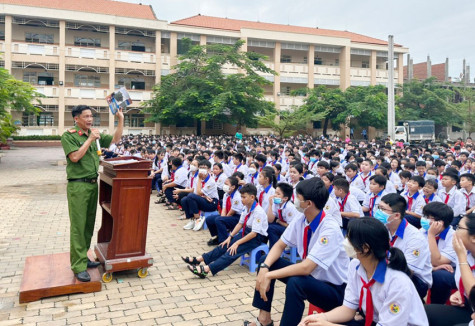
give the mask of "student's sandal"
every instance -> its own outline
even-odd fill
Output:
[[[248,326],[253,322],[257,325],[255,326],[274,326],[274,324],[272,320],[269,324],[265,325],[260,322],[256,316],[256,319],[254,321],[244,321],[244,326]]]
[[[205,272],[204,266],[202,265],[197,266],[195,265],[190,265],[186,268],[195,275],[201,278],[202,279],[206,278],[208,274],[208,272]],[[198,268],[200,269],[198,272]]]
[[[191,260],[188,256],[186,257],[181,257],[182,260],[186,263],[190,265],[198,265],[201,263],[195,258],[197,257],[191,257]]]

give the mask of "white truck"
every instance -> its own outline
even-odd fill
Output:
[[[401,141],[405,143],[428,142],[435,142],[435,125],[434,121],[430,120],[421,120],[417,121],[404,121],[402,124],[395,127],[395,141]]]

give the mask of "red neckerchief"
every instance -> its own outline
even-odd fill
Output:
[[[398,237],[397,235],[394,235],[391,240],[390,243],[390,247],[393,247]],[[405,223],[405,227],[403,228],[407,227],[408,223],[406,219]]]
[[[371,326],[371,325],[373,321],[374,310],[372,298],[372,295],[370,287],[376,282],[375,279],[371,279],[368,283],[365,282],[362,277],[360,277],[361,281],[362,281],[363,285],[361,288],[359,302],[359,310],[362,311],[362,304],[364,293],[364,289],[366,289],[366,305],[365,322],[365,326]]]
[[[466,194],[462,192],[465,196],[467,200],[466,209],[467,210],[471,209],[470,208],[470,198],[471,192],[468,194]]]
[[[288,200],[281,209],[278,209],[278,217],[280,221],[281,219],[281,222],[285,222],[285,220],[283,218],[282,212],[285,208],[288,202]]]
[[[360,175],[362,179],[365,186],[366,186],[366,181],[371,175],[371,170],[366,177],[364,177],[361,175]]]
[[[215,182],[217,182],[219,178],[219,176],[223,173],[219,173],[215,178]]]
[[[249,212],[245,217],[242,229],[242,237],[244,237],[246,228],[247,222],[250,216],[256,207],[260,205],[256,202],[254,202],[252,206],[250,211]]]
[[[269,190],[271,186],[270,184],[269,186],[268,186],[264,189],[265,190],[261,192],[259,196],[259,204],[262,205],[262,204],[264,193],[267,193]]]
[[[316,230],[321,222],[325,217],[325,213],[322,209],[320,212],[315,218],[309,225],[305,227],[304,231],[303,242],[304,251],[302,259],[306,259],[308,253],[308,249],[310,240],[313,233],[313,229],[315,229]]]
[[[229,211],[230,211],[232,206],[232,202],[231,201],[236,191],[236,189],[232,194],[227,196],[226,203],[226,207],[224,215],[227,215]]]
[[[350,192],[348,192],[346,196],[344,198],[341,204],[339,201],[338,203],[340,207],[340,212],[344,212],[344,207],[347,201],[348,197],[350,194]]]

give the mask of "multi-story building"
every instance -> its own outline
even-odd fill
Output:
[[[160,81],[160,76],[170,74],[181,51],[181,40],[185,37],[200,45],[215,43],[231,44],[240,38],[245,40],[244,50],[265,54],[268,58],[265,64],[279,74],[264,76],[274,84],[265,89],[265,98],[275,103],[278,110],[303,103],[303,98],[289,96],[292,90],[304,87],[314,88],[316,84],[345,89],[350,86],[386,85],[388,81],[387,60],[387,42],[351,32],[255,22],[199,15],[169,23],[157,19],[151,6],[106,0],[0,0],[0,65],[6,68],[18,79],[29,82],[45,95],[40,106],[42,113],[37,117],[14,112],[14,118],[21,127],[20,134],[32,134],[57,135],[74,124],[70,111],[77,104],[87,104],[95,110],[95,124],[102,131],[111,131],[114,127],[114,118],[110,113],[104,97],[123,85],[128,89],[134,102],[126,113],[125,133],[189,133],[195,131],[196,123],[189,125],[185,123],[169,126],[145,122],[146,116],[141,110],[140,103],[151,98],[153,86]],[[395,48],[396,67],[394,76],[397,83],[403,83],[403,54],[409,51],[398,44]],[[233,130],[217,122],[210,121],[202,123],[201,129],[203,133],[213,133]],[[230,73],[237,71],[235,67],[229,66],[224,69]]]

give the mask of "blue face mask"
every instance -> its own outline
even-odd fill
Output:
[[[379,209],[377,209],[374,213],[374,218],[378,220],[384,224],[386,225],[388,221],[390,214],[388,214]]]
[[[439,155],[437,155],[433,154],[432,156],[435,160],[439,159]]]
[[[282,199],[278,197],[274,197],[273,202],[273,203],[278,205],[282,203]]]
[[[420,222],[421,226],[424,230],[428,231],[430,227],[430,221],[426,218],[421,218]]]
[[[311,157],[310,160],[313,164],[315,162],[318,160],[314,157]]]

